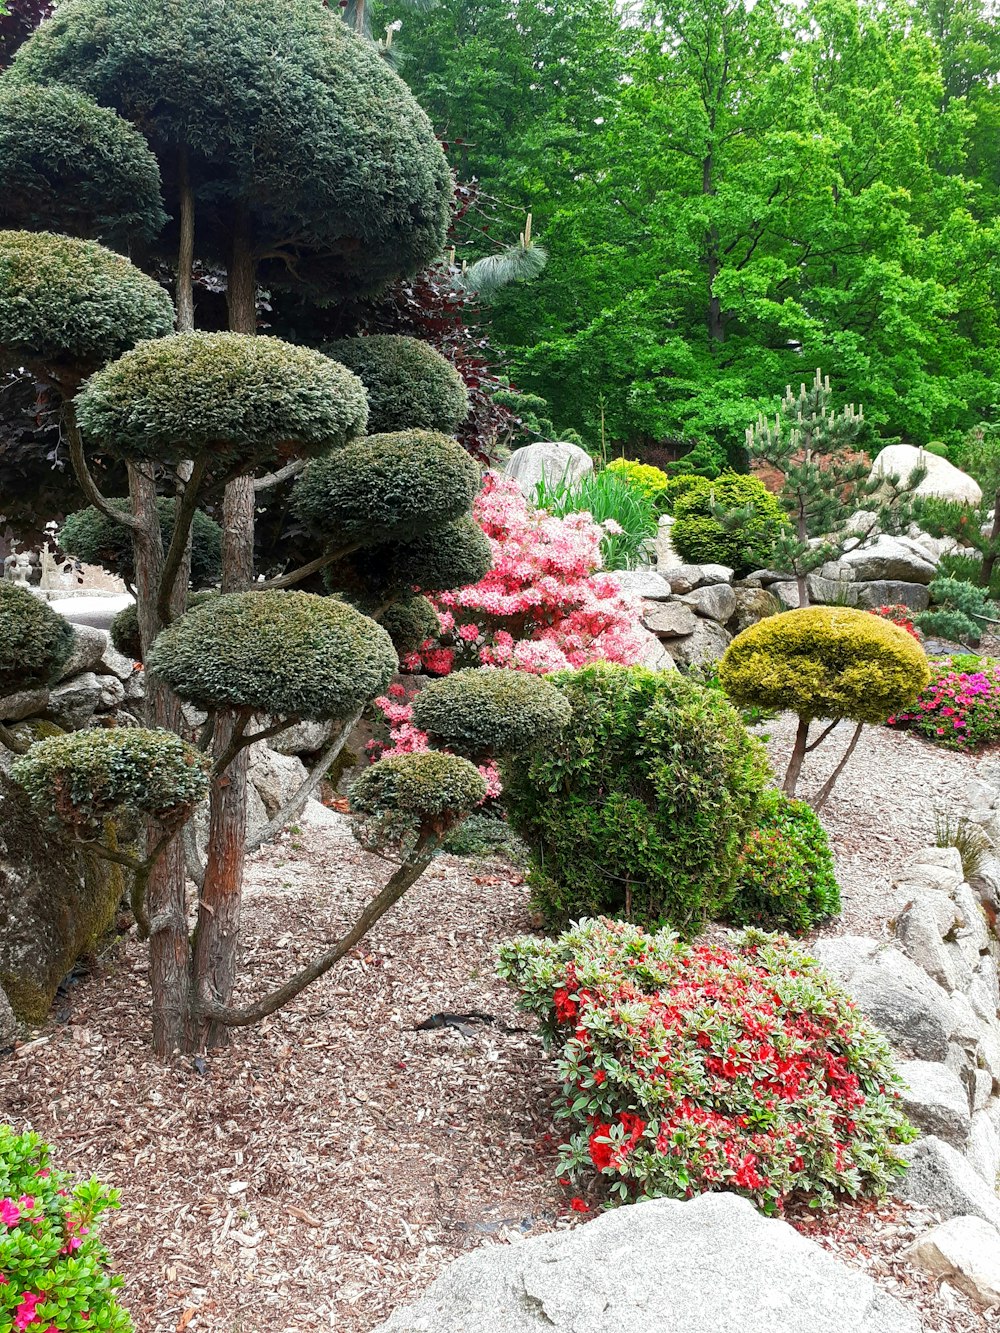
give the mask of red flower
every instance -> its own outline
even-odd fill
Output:
[[[574,1211],[580,1213],[586,1213],[590,1211],[589,1205],[583,1199],[578,1196],[574,1196],[570,1201],[570,1208]]]

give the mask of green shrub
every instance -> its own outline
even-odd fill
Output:
[[[169,294],[124,258],[95,243],[42,232],[0,231],[0,353],[9,361],[48,365],[70,362],[89,369],[118,356],[141,339],[160,337],[173,329],[174,311]]]
[[[766,930],[788,930],[798,934],[840,912],[840,896],[827,836],[814,811],[802,801],[792,800],[777,790],[764,792],[757,811],[757,823],[748,836],[741,855],[735,879],[735,893],[725,912],[726,920],[742,926],[754,925]]]
[[[204,454],[224,463],[260,458],[292,443],[299,452],[321,454],[365,432],[368,404],[361,382],[344,367],[315,351],[270,337],[230,333],[191,332],[145,342],[93,375],[76,401],[80,424],[89,438],[124,457],[174,463]]]
[[[606,470],[615,474],[641,490],[659,512],[665,512],[666,495],[671,484],[667,474],[657,467],[639,462],[635,460],[620,457],[612,460],[607,464]]]
[[[483,531],[470,514],[441,528],[406,541],[395,541],[364,547],[344,563],[351,582],[358,582],[366,595],[378,602],[413,591],[430,593],[446,591],[478,583],[492,567],[492,549]],[[331,571],[328,581],[331,587],[337,587],[338,570]]]
[[[671,543],[683,561],[696,564],[718,563],[731,567],[738,573],[767,564],[774,540],[786,521],[779,501],[757,478],[726,472],[713,480],[701,479],[673,499],[673,512],[676,521],[671,529]]]
[[[66,87],[10,84],[0,80],[0,225],[52,230],[102,240],[115,246],[149,239],[160,231],[167,219],[162,207],[159,167],[142,134],[113,111]]]
[[[372,335],[339,340],[326,345],[321,350],[360,377],[367,391],[369,406],[369,431],[374,434],[420,429],[452,435],[467,415],[469,407],[468,393],[461,377],[448,360],[426,343],[414,338],[400,335]]]
[[[59,535],[59,544],[65,553],[88,564],[99,565],[115,573],[131,586],[135,581],[135,551],[131,530],[91,506],[67,516]],[[191,585],[197,589],[218,583],[222,568],[222,530],[218,523],[201,510],[195,512],[191,532]],[[174,498],[160,497],[156,503],[164,549],[170,543],[176,503]],[[126,513],[131,509],[127,500],[111,500],[112,507]]]
[[[459,857],[479,860],[492,859],[502,859],[519,868],[527,869],[528,849],[521,839],[515,834],[506,820],[490,814],[473,812],[448,835],[444,851]]]
[[[131,1333],[132,1321],[117,1299],[123,1280],[108,1273],[109,1256],[99,1237],[98,1220],[105,1211],[119,1207],[118,1194],[94,1179],[80,1183],[52,1165],[49,1147],[34,1133],[18,1133],[10,1125],[0,1125],[0,1197],[6,1205],[0,1242],[0,1328],[43,1332],[93,1329],[95,1333]]]
[[[35,688],[53,683],[70,657],[74,644],[74,631],[69,623],[32,592],[0,579],[0,695],[9,694],[17,690]]]
[[[989,590],[953,577],[940,577],[933,580],[929,586],[931,608],[914,616],[914,623],[923,633],[960,641],[978,644],[984,630],[993,622],[1000,620],[1000,606],[991,599]]]
[[[557,689],[541,677],[525,672],[487,667],[460,670],[426,685],[413,699],[414,724],[429,735],[432,741],[478,759],[500,755],[510,755],[555,738],[570,719],[570,708]]]
[[[121,812],[127,816],[146,815],[168,825],[182,823],[208,791],[209,758],[171,731],[130,728],[89,728],[37,742],[12,768],[12,776],[25,789],[38,811],[89,838],[99,836],[106,818]]]
[[[944,442],[938,441],[931,441],[922,446],[926,452],[939,457],[945,458],[949,458],[949,448]]]
[[[268,591],[224,594],[212,598],[182,616],[159,634],[147,657],[147,666],[183,699],[205,709],[247,709],[273,716],[315,720],[344,719],[386,688],[398,664],[389,636],[381,626],[342,601],[301,592]]]
[[[415,651],[426,641],[437,636],[440,631],[440,623],[437,612],[424,596],[416,596],[393,604],[383,615],[380,622],[389,635],[398,656],[402,658]]]
[[[666,512],[672,514],[677,501],[692,491],[697,492],[707,479],[694,472],[670,476],[662,494],[661,502]]]
[[[535,502],[539,507],[559,517],[586,511],[599,523],[613,522],[621,531],[607,531],[601,543],[603,565],[607,569],[631,569],[643,562],[647,546],[655,537],[658,529],[657,513],[653,503],[645,492],[615,471],[606,469],[598,473],[590,473],[575,481],[564,480],[551,485],[541,480],[536,489]]]
[[[518,938],[500,949],[500,973],[521,991],[520,1007],[540,1017],[546,1044],[557,1047],[561,1090],[556,1115],[569,1132],[560,1147],[558,1173],[574,1183],[592,1184],[614,1204],[647,1197],[685,1198],[714,1190],[740,1193],[766,1214],[780,1214],[792,1200],[826,1210],[841,1196],[880,1195],[906,1168],[897,1146],[917,1137],[901,1111],[901,1083],[885,1036],[860,1016],[851,999],[813,959],[786,940],[751,930],[728,941],[682,946],[666,930],[648,936],[633,925],[588,919],[555,940]]]
[[[415,816],[420,819],[453,818],[473,810],[486,796],[486,782],[475,766],[467,760],[452,754],[430,751],[384,758],[371,766],[350,786],[349,799],[353,811],[364,814],[390,813]]]
[[[360,541],[406,540],[455,520],[469,511],[480,485],[480,469],[459,443],[445,435],[427,430],[409,430],[391,434],[371,435],[310,463],[294,485],[292,511],[310,528],[337,545]]]
[[[921,646],[907,631],[867,612],[840,607],[812,607],[769,617],[739,634],[728,647],[719,665],[719,680],[727,695],[740,707],[755,706],[792,711],[807,722],[820,718],[844,718],[877,724],[913,702],[931,679],[927,659]]]
[[[513,826],[532,850],[534,903],[550,923],[563,926],[570,919],[607,913],[652,923],[666,922],[691,935],[728,903],[741,851],[755,821],[757,801],[771,778],[762,746],[748,735],[737,713],[716,690],[709,690],[678,674],[600,664],[550,677],[572,709],[572,717],[559,736],[504,765],[505,801]]]
[[[111,623],[109,632],[112,644],[118,651],[135,662],[142,662],[143,654],[138,621],[138,612],[136,604],[132,603],[117,613]]]

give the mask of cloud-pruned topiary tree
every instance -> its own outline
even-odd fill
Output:
[[[30,591],[0,579],[0,695],[6,695],[16,690],[40,687],[55,682],[73,650],[74,636],[70,624]]]
[[[369,427],[373,434],[419,428],[453,434],[468,414],[469,396],[463,381],[449,361],[428,344],[404,335],[375,334],[367,336],[343,339],[324,345],[325,352],[357,374],[365,386],[369,400]]]
[[[67,516],[58,534],[59,545],[66,554],[87,564],[103,566],[120,577],[130,588],[134,586],[136,573],[134,540],[129,529],[94,506],[89,506]],[[222,533],[219,524],[202,510],[195,510],[191,526],[190,581],[193,588],[206,588],[217,584],[221,576]],[[176,514],[176,499],[160,497],[156,504],[162,540],[169,543]],[[128,501],[114,500],[109,503],[114,510],[124,514],[128,511]],[[129,606],[122,614],[128,613],[137,625],[135,608]],[[130,656],[142,658],[141,646]]]

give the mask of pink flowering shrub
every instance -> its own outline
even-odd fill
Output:
[[[78,1333],[82,1330],[100,1330],[104,1333],[128,1333],[133,1323],[115,1296],[123,1280],[106,1272],[106,1252],[97,1237],[96,1220],[106,1209],[117,1206],[117,1194],[95,1180],[74,1185],[67,1174],[50,1168],[48,1147],[34,1134],[17,1134],[10,1126],[0,1125],[0,1329],[23,1333]]]
[[[956,671],[951,663],[932,663],[932,680],[912,708],[888,718],[889,726],[910,728],[926,738],[949,748],[971,750],[1000,740],[1000,662],[982,659],[979,669]]]
[[[901,1111],[899,1081],[887,1042],[816,962],[785,938],[750,930],[725,943],[683,944],[666,929],[649,935],[633,924],[600,918],[582,921],[554,941],[525,936],[501,947],[499,972],[521,991],[521,1007],[539,1016],[547,1044],[556,1048],[562,1089],[556,1115],[569,1129],[560,1151],[559,1174],[576,1184],[587,1183],[612,1204],[647,1197],[683,1198],[714,1190],[741,1193],[767,1214],[780,1213],[792,1197],[826,1209],[841,1195],[880,1194],[906,1168],[897,1146],[916,1136]]]

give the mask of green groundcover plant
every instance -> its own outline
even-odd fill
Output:
[[[105,1210],[119,1206],[116,1192],[94,1180],[74,1184],[68,1174],[50,1167],[49,1148],[33,1133],[20,1134],[8,1125],[0,1125],[0,1329],[29,1333],[129,1333],[133,1323],[116,1298],[123,1279],[107,1272],[107,1254],[99,1239],[96,1221]]]
[[[899,1082],[885,1038],[858,1015],[851,1002],[816,962],[784,938],[750,930],[723,943],[683,944],[669,931],[648,934],[630,923],[594,919],[581,921],[555,940],[521,937],[501,947],[499,973],[521,992],[520,1006],[539,1017],[547,1044],[556,1048],[562,1089],[556,1114],[569,1131],[560,1148],[559,1174],[613,1204],[648,1197],[686,1198],[707,1191],[731,1191],[749,1198],[767,1214],[780,1214],[792,1198],[826,1209],[840,1196],[879,1195],[906,1168],[897,1147],[916,1136],[900,1110]]]

